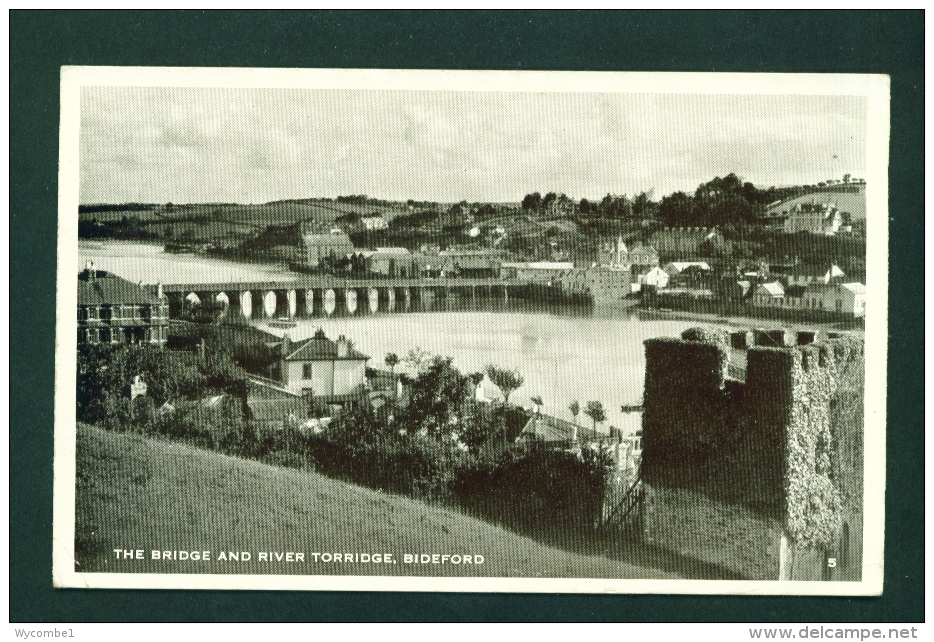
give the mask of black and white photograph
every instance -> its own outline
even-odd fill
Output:
[[[55,418],[54,582],[57,587],[506,592],[876,595],[882,593],[886,414],[889,82],[881,75],[64,67],[61,90]]]

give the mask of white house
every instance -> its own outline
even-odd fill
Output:
[[[808,286],[804,294],[804,304],[806,309],[814,309],[847,314],[851,314],[855,317],[861,317],[865,315],[865,286],[860,283],[836,283],[828,285],[820,284]]]
[[[838,210],[835,203],[799,203],[786,213],[787,217],[784,224],[784,232],[791,234],[804,231],[816,234],[833,235],[838,232],[842,223],[842,215]]]
[[[664,269],[658,266],[655,266],[638,275],[638,283],[641,285],[646,285],[653,286],[660,289],[666,287],[670,279],[669,273]]]
[[[799,285],[806,286],[813,284],[829,284],[833,282],[840,282],[844,279],[845,274],[841,268],[835,264],[826,264],[821,266],[803,265],[799,265],[792,268],[788,272],[786,277],[787,281],[786,285],[791,286]]]
[[[366,382],[365,373],[368,357],[355,350],[350,342],[342,335],[335,342],[327,338],[320,328],[312,338],[293,344],[286,334],[281,345],[280,368],[280,380],[284,388],[293,392],[331,399],[336,399],[352,395],[362,390]]]
[[[361,217],[361,222],[367,231],[387,229],[388,225],[386,220],[382,215],[376,214],[372,214]]]
[[[752,301],[755,306],[770,307],[780,306],[784,297],[784,289],[781,283],[776,281],[776,282],[760,284],[753,293]]]

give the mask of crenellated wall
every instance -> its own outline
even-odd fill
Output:
[[[644,400],[642,474],[644,484],[643,535],[648,542],[687,557],[723,567],[725,572],[755,579],[859,579],[862,525],[863,341],[844,336],[815,343],[813,334],[757,329],[751,342],[706,329],[690,329],[679,339],[654,339],[646,342],[646,383]],[[731,345],[755,343],[746,352],[745,384],[726,378]]]

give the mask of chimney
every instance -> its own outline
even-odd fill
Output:
[[[161,299],[165,298],[162,283],[158,283],[157,286],[157,296],[160,300]]]
[[[346,358],[349,353],[349,343],[344,336],[345,335],[340,335],[336,343],[337,345],[337,358]]]
[[[291,342],[287,331],[283,336],[282,340],[281,349],[282,356],[284,357],[288,355],[291,349]]]

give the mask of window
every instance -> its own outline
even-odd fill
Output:
[[[838,299],[837,299],[835,303],[836,305],[836,311],[840,312],[841,310],[842,312],[842,300]]]
[[[312,364],[307,363],[302,365],[303,371],[303,379],[312,379]]]
[[[87,312],[87,318],[92,319],[98,319],[98,310],[97,306],[89,306],[86,308]]]
[[[112,339],[111,338],[111,332],[110,328],[104,328],[100,330],[99,335],[100,339],[100,343],[110,343]]]

